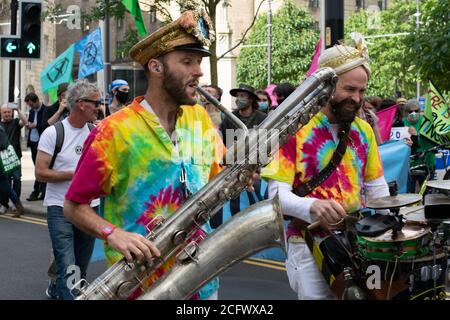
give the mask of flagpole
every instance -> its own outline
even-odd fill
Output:
[[[268,72],[267,76],[268,78],[268,82],[267,86],[269,87],[272,81],[272,15],[271,0],[269,0],[268,3],[269,8],[268,13],[268,23],[267,28],[268,26]]]
[[[416,0],[416,15],[415,13],[416,19],[416,38],[418,37],[420,22],[420,0]],[[417,72],[416,91],[416,96],[417,100],[419,100],[420,94],[420,80],[419,76],[420,76],[419,72]]]
[[[111,74],[110,51],[110,37],[109,14],[109,0],[105,0],[105,13],[103,33],[104,44],[104,68],[103,72],[104,80],[104,94],[105,94],[104,98],[109,100],[109,94],[108,87],[111,82],[112,75]]]

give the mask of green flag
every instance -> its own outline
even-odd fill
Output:
[[[134,18],[135,20],[136,26],[140,35],[143,36],[147,35],[147,31],[143,19],[141,10],[139,6],[138,0],[122,0],[121,2]]]
[[[69,83],[72,78],[72,71],[74,52],[74,46],[73,43],[70,47],[59,56],[42,71],[40,75],[41,84],[41,88],[43,93],[47,92],[49,89],[57,87],[60,83]]]
[[[427,92],[426,102],[425,107],[425,117],[430,120],[435,128],[436,133],[440,135],[446,135],[450,133],[450,110],[448,105],[443,97],[430,80],[429,82],[429,88]]]

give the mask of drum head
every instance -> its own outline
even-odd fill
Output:
[[[374,237],[363,237],[367,240],[373,242],[403,242],[409,240],[414,240],[422,237],[431,231],[430,227],[421,224],[411,223],[407,223],[403,226],[402,230],[398,232],[396,237],[397,238],[393,239],[393,231],[389,230],[382,234],[378,236]]]
[[[362,219],[355,223],[355,227],[356,231],[359,236],[375,237],[382,234],[391,229],[396,225],[395,217],[388,215],[376,214]]]

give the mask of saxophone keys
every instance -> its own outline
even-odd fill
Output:
[[[198,248],[198,244],[194,241],[192,241],[187,245],[177,254],[176,259],[181,263],[186,263],[190,261],[194,261],[194,262],[198,263],[198,259],[196,259],[195,255],[196,255]]]
[[[176,245],[182,244],[185,240],[187,236],[187,232],[183,230],[180,230],[174,233],[176,234],[173,237],[173,243]]]

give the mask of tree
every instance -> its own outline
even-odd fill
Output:
[[[412,57],[412,61],[415,65],[421,76],[422,80],[432,79],[438,88],[443,91],[450,91],[450,74],[449,70],[450,62],[450,51],[449,47],[450,39],[450,0],[428,0],[422,1],[421,12],[421,22],[418,34],[413,37],[409,37],[407,44],[411,47]]]
[[[92,7],[90,11],[82,13],[82,19],[87,22],[104,19],[106,10],[108,11],[110,18],[122,19],[127,11],[120,0],[109,0],[108,4],[103,0],[97,0],[96,6]],[[202,7],[206,10],[212,21],[215,21],[217,7],[219,4],[223,6],[230,6],[230,0],[174,0],[179,7],[182,13],[186,10],[195,9]],[[243,43],[248,32],[253,25],[262,3],[267,0],[261,0],[257,10],[253,21],[234,46],[218,57],[216,51],[216,40],[212,42],[209,49],[211,53],[210,61],[211,83],[217,85],[217,62],[228,53]],[[172,0],[154,0],[147,8],[143,8],[143,11],[149,11],[158,12],[162,18],[161,24],[165,24],[174,20],[168,9]],[[130,40],[134,38],[136,34],[130,31],[124,40],[119,42],[120,51],[119,56],[128,51],[133,44]],[[57,15],[64,13],[63,8],[59,5],[48,3],[46,12],[43,14],[49,19]]]
[[[315,47],[319,38],[319,31],[314,29],[314,22],[312,17],[306,10],[299,8],[290,1],[286,1],[276,14],[274,14],[272,21],[272,33],[273,37],[272,56],[272,78],[274,83],[286,82],[290,82],[294,84],[299,84],[304,77],[310,66]],[[239,83],[246,83],[258,88],[265,88],[267,85],[267,46],[263,46],[267,43],[267,24],[268,14],[263,14],[258,17],[249,37],[245,42],[245,45],[264,45],[262,46],[250,46],[242,48],[237,63],[237,79]]]
[[[383,98],[394,96],[394,90],[395,82],[397,79],[397,90],[402,92],[405,97],[415,97],[416,80],[417,70],[411,62],[412,60],[410,56],[411,52],[407,40],[410,35],[399,35],[401,36],[373,38],[367,39],[372,74],[369,81],[368,89],[366,95],[375,95]],[[381,23],[379,24],[379,28],[372,28],[370,21],[372,18],[370,14],[364,11],[351,15],[344,25],[347,40],[351,32],[359,32],[365,36],[401,33],[413,33],[415,29],[415,18],[413,15],[415,12],[415,2],[407,0],[397,0],[392,7],[387,10],[380,12]]]

